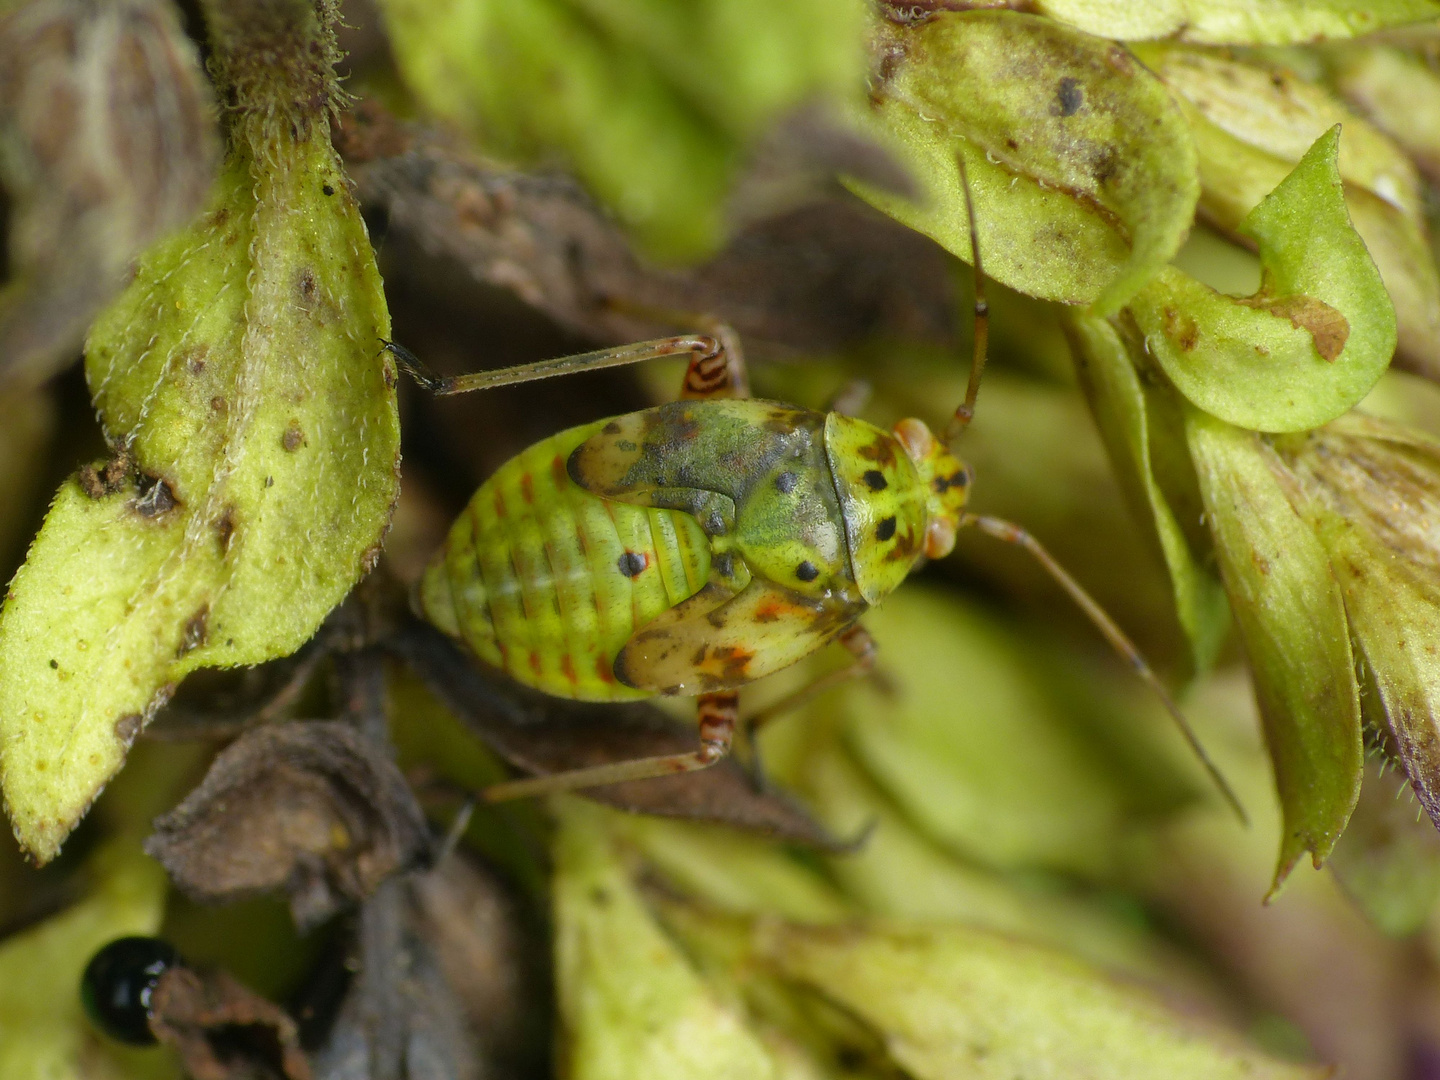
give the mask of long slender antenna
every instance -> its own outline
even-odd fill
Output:
[[[957,153],[956,158],[965,201],[972,254],[975,299],[974,304],[974,351],[965,400],[956,410],[946,430],[946,442],[949,446],[961,435],[973,418],[981,377],[986,363],[988,346],[988,304],[984,291],[984,280],[978,235],[977,216],[963,153]]]
[[[1203,747],[1186,717],[1137,648],[1108,614],[1033,536],[1019,526],[1004,520],[983,515],[966,514],[960,521],[960,526],[973,526],[999,540],[1022,547],[1029,552],[1082,610],[1114,649],[1156,694],[1223,797],[1243,823],[1248,824],[1248,818],[1235,792]]]

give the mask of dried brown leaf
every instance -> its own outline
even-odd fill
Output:
[[[529,174],[484,165],[431,131],[401,124],[371,101],[344,116],[335,138],[366,209],[388,217],[386,260],[406,278],[451,292],[491,287],[506,290],[573,332],[598,340],[629,341],[668,331],[668,326],[625,311],[636,306],[666,312],[697,312],[728,320],[745,338],[815,352],[882,334],[950,343],[955,336],[955,305],[949,260],[937,245],[846,196],[829,197],[750,225],[714,258],[689,270],[661,269],[639,261],[622,233],[574,181],[562,176]],[[855,153],[812,125],[806,128],[810,158]],[[877,164],[861,171],[890,189],[897,181]],[[755,176],[756,188],[773,188],[780,180]]]
[[[599,704],[566,701],[526,689],[466,657],[437,630],[416,620],[399,631],[387,645],[411,666],[441,701],[493,750],[524,772],[541,775],[617,761],[689,751],[697,745],[696,729],[678,724],[649,703]],[[733,758],[700,772],[621,783],[586,790],[585,796],[622,809],[668,817],[717,822],[826,849],[842,846],[786,795],[758,788]]]
[[[205,779],[177,808],[157,820],[145,849],[164,864],[179,888],[201,902],[222,902],[280,887],[289,892],[292,914],[302,930],[317,925],[347,903],[367,897],[384,878],[423,859],[430,848],[424,817],[401,773],[379,748],[348,725],[335,722],[306,722],[270,726],[251,731],[218,755]]]
[[[293,1019],[278,1006],[254,993],[224,971],[200,972],[177,965],[164,973],[153,990],[150,1025],[158,1040],[177,1048],[186,1071],[195,1080],[248,1080],[272,1076],[287,1080],[311,1080],[312,1074],[309,1061],[300,1046],[297,1027]]]
[[[181,29],[176,8],[163,0],[128,0],[100,5],[76,0],[43,0],[22,6],[0,22],[0,175],[13,203],[9,255],[14,278],[0,294],[0,339],[6,347],[0,373],[39,382],[77,345],[93,314],[125,284],[130,263],[151,241],[186,222],[201,208],[214,174],[218,147],[209,89],[195,49]]]

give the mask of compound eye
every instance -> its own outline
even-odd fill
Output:
[[[91,959],[82,976],[80,991],[85,1010],[96,1027],[113,1039],[133,1045],[151,1045],[157,1041],[149,1026],[152,997],[158,981],[167,970],[179,962],[179,956],[171,945],[157,938],[135,936],[120,938],[102,947]]]

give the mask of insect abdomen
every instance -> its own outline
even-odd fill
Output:
[[[693,517],[683,512],[648,508],[603,499],[581,489],[569,477],[565,465],[571,451],[603,425],[604,421],[566,431],[539,442],[508,462],[478,489],[426,570],[418,596],[423,615],[441,629],[465,642],[479,657],[523,683],[557,696],[594,701],[632,700],[650,695],[619,683],[612,672],[615,656],[638,628],[701,589],[710,571],[710,544]]]

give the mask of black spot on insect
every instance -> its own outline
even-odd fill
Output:
[[[968,469],[963,468],[948,476],[936,476],[932,482],[933,489],[939,494],[944,494],[952,488],[966,488],[970,482],[971,477]]]
[[[626,577],[634,578],[644,571],[648,565],[648,557],[643,554],[626,550],[619,558],[617,562],[619,571]]]
[[[152,996],[161,976],[180,961],[176,951],[167,943],[159,939],[144,937],[124,937],[113,941],[99,950],[90,960],[82,976],[80,990],[84,1008],[97,1028],[116,1040],[134,1045],[149,1045],[157,1042],[149,1026]]]
[[[621,439],[616,442],[616,447],[623,452],[630,453],[638,450],[638,445],[631,440]]]
[[[322,185],[322,193],[327,196],[333,196],[335,193],[335,188],[327,183]]]
[[[866,471],[863,475],[863,479],[871,491],[877,492],[885,490],[888,485],[886,478],[879,470],[872,469]]]
[[[881,520],[877,526],[875,534],[877,540],[882,542],[889,541],[895,534],[897,526],[897,522],[896,517],[892,515]]]
[[[602,433],[609,435],[615,435],[620,433],[621,429],[621,425],[616,421],[611,421],[602,428]]]
[[[788,495],[794,491],[798,483],[798,476],[793,472],[787,471],[782,473],[776,478],[775,485],[779,492]]]
[[[1059,81],[1056,98],[1058,106],[1058,114],[1063,117],[1073,116],[1080,108],[1084,100],[1083,91],[1078,80],[1072,77],[1064,77]]]
[[[732,553],[726,552],[720,554],[715,557],[712,564],[715,571],[721,578],[728,578],[734,575],[734,558]]]
[[[805,560],[800,563],[796,569],[796,577],[803,582],[810,582],[815,580],[819,575],[819,570],[811,561]]]

